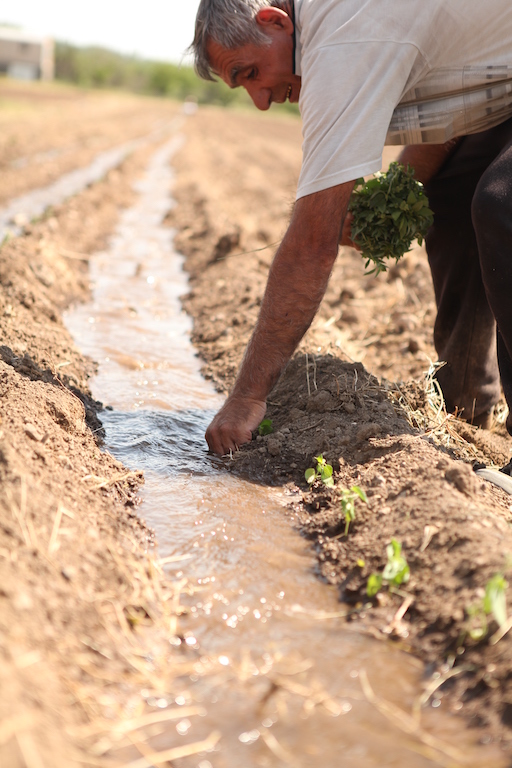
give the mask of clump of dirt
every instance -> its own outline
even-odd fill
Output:
[[[391,638],[423,659],[431,672],[441,675],[435,698],[448,697],[470,719],[509,748],[512,738],[510,721],[512,641],[507,634],[494,644],[488,640],[498,626],[490,615],[488,633],[479,641],[472,639],[471,610],[481,611],[485,587],[494,575],[507,572],[512,545],[510,499],[503,491],[479,479],[472,470],[474,460],[504,465],[510,458],[512,444],[501,422],[491,434],[446,414],[432,375],[435,356],[431,338],[435,306],[425,253],[417,247],[383,276],[366,277],[360,255],[350,249],[341,249],[324,302],[299,351],[269,397],[268,417],[272,420],[273,433],[255,438],[225,463],[227,467],[259,482],[287,485],[296,519],[316,552],[319,577],[337,586],[351,622],[379,637]],[[255,134],[253,116],[204,109],[187,126],[187,143],[176,159],[178,205],[169,216],[191,277],[191,291],[183,302],[194,318],[194,341],[204,361],[204,372],[222,392],[229,391],[256,318],[274,245],[284,232],[300,164],[299,123],[271,120]],[[370,600],[366,594],[368,576],[382,572],[387,561],[386,547],[393,538],[400,543],[411,572],[410,581],[395,591],[385,588]],[[346,521],[340,503],[340,489],[358,486],[366,492],[368,503],[357,502],[355,520],[345,536]],[[333,466],[335,485],[331,489],[318,481],[310,488],[303,475],[320,453]]]
[[[347,363],[332,355],[319,357],[300,354],[293,359],[269,398],[271,403],[266,416],[272,420],[273,432],[267,436],[256,436],[255,443],[245,447],[233,459],[241,472],[252,473],[253,466],[258,467],[257,472],[269,482],[280,482],[291,477],[304,476],[304,471],[312,464],[313,456],[322,454],[337,471],[342,463],[358,463],[375,458],[379,451],[375,448],[373,439],[383,435],[411,434],[413,430],[401,412],[395,410],[386,392],[375,377],[368,374],[361,363]]]

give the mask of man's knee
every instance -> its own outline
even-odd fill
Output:
[[[510,227],[512,184],[512,163],[501,158],[492,164],[482,176],[475,190],[472,202],[472,218],[477,236],[488,233],[492,234],[496,228]]]
[[[499,179],[489,179],[484,175],[476,188],[472,203],[472,218],[474,227],[477,235],[484,234],[488,232],[492,233],[495,226],[499,224],[506,202],[506,197],[504,194],[504,186]]]
[[[503,286],[503,280],[512,281],[512,261],[511,257],[512,243],[512,206],[511,202],[512,188],[511,179],[505,178],[502,174],[492,173],[485,173],[476,189],[472,204],[472,218],[478,244],[482,274],[488,289],[492,286]]]

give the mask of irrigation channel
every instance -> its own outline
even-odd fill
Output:
[[[395,648],[350,630],[344,623],[336,590],[319,582],[313,574],[313,556],[294,528],[284,493],[244,481],[228,473],[222,461],[208,455],[203,432],[221,400],[200,374],[200,365],[189,339],[191,321],[181,309],[180,296],[188,290],[181,257],[172,249],[173,232],[161,223],[171,202],[171,160],[182,139],[176,134],[153,155],[144,178],[137,185],[138,201],[123,213],[108,250],[90,259],[94,301],[67,314],[66,322],[80,348],[100,363],[92,394],[110,407],[102,415],[108,449],[128,466],[145,470],[141,514],[156,531],[160,557],[167,558],[168,577],[195,587],[186,599],[188,614],[179,619],[180,636],[170,640],[196,652],[198,673],[179,683],[173,699],[147,699],[150,706],[202,704],[203,716],[187,717],[169,725],[154,746],[163,749],[205,739],[214,729],[222,734],[216,748],[207,753],[172,761],[177,768],[238,768],[242,766],[357,767],[503,766],[499,753],[477,744],[478,734],[466,729],[463,720],[445,711],[436,698],[421,712],[420,728],[411,715],[422,691],[422,664]]]

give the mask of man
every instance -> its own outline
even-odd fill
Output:
[[[512,407],[512,10],[509,0],[302,0],[200,0],[193,46],[197,72],[204,78],[220,77],[231,87],[244,86],[259,109],[267,110],[273,102],[299,102],[303,123],[303,162],[292,219],[271,267],[259,318],[230,396],[205,434],[211,450],[222,455],[248,441],[265,414],[266,398],[315,315],[325,291],[339,245],[350,242],[349,222],[344,222],[355,179],[379,170],[384,143],[407,144],[400,161],[411,165],[426,188],[435,220],[426,240],[438,308],[434,337],[439,358],[447,362],[438,375],[448,409],[461,411],[472,423],[486,427],[500,395],[500,374],[507,403]],[[506,426],[512,435],[511,415]]]

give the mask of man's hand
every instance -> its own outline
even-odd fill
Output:
[[[349,211],[346,215],[344,221],[341,234],[339,241],[339,246],[348,246],[353,248],[357,250],[360,250],[359,246],[352,241],[351,232],[353,220],[353,214]]]
[[[290,225],[272,264],[256,327],[247,347],[232,393],[206,433],[206,438],[211,450],[220,454],[224,454],[251,440],[251,431],[259,425],[265,413],[265,401],[300,340],[310,325],[323,297],[337,252],[341,229],[354,183],[352,181],[302,198],[296,202]]]
[[[416,180],[426,185],[438,172],[446,161],[457,147],[461,139],[459,137],[449,141],[444,144],[432,144],[410,145],[405,147],[400,154],[398,161],[407,168],[408,164],[411,168],[414,168]]]
[[[238,396],[231,396],[227,400],[210,425],[206,433],[206,440],[211,451],[220,455],[225,455],[231,450],[237,450],[241,445],[250,441],[252,437],[252,431],[256,429],[263,419],[266,411],[266,402]]]

